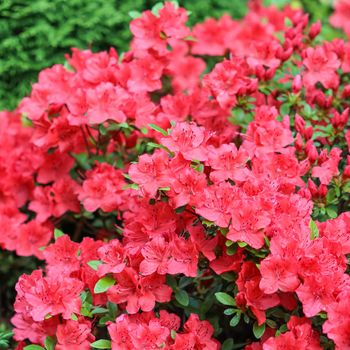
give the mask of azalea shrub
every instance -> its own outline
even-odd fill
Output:
[[[18,277],[12,322],[16,349],[39,350],[132,349],[207,350],[350,349],[350,281],[347,256],[350,252],[350,145],[349,116],[350,92],[350,45],[345,39],[325,40],[320,23],[309,23],[307,14],[288,5],[281,10],[252,1],[243,20],[234,20],[227,15],[187,27],[188,12],[173,2],[167,2],[142,13],[134,13],[130,26],[133,37],[130,51],[119,55],[114,48],[98,53],[73,48],[65,65],[56,65],[42,71],[29,96],[23,99],[14,112],[2,112],[0,121],[1,149],[0,245],[4,251],[13,252],[24,259],[35,257],[38,267]],[[346,8],[350,7],[348,0],[338,2],[330,23],[349,32]],[[12,333],[3,333],[0,342],[6,343]]]

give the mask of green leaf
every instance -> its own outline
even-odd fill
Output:
[[[235,275],[233,273],[229,272],[226,272],[220,275],[220,277],[226,281],[231,282],[235,281],[236,279]]]
[[[271,92],[269,88],[264,86],[260,86],[262,87],[259,87],[259,91],[265,95],[270,95],[271,93]]]
[[[174,291],[177,287],[177,281],[174,277],[170,275],[166,275],[166,284],[169,285]]]
[[[151,10],[154,15],[158,16],[159,10],[163,8],[164,6],[165,5],[161,2],[156,3],[154,6],[153,6]]]
[[[91,293],[87,291],[83,291],[80,296],[80,297],[82,304],[87,303],[91,304],[92,302],[92,298]]]
[[[86,307],[81,307],[80,314],[83,316],[91,318],[93,317],[92,313],[90,312],[90,308]]]
[[[9,349],[9,343],[10,339],[13,335],[13,333],[12,331],[4,330],[0,331],[0,349],[4,348]],[[2,324],[0,324],[0,328],[2,328]]]
[[[226,247],[229,247],[234,244],[234,242],[229,240],[228,239],[225,243]]]
[[[167,148],[162,145],[152,142],[148,142],[147,145],[148,147],[155,148],[166,149],[164,148]]]
[[[191,35],[190,35],[186,37],[182,40],[189,41],[197,42],[198,40],[198,39]]]
[[[316,315],[323,319],[327,319],[327,313],[325,312],[321,312],[318,314]]]
[[[93,348],[98,349],[111,349],[111,342],[110,340],[100,339],[90,344]]]
[[[54,230],[54,237],[56,241],[59,237],[60,237],[64,235],[64,233],[60,230],[56,228]]]
[[[44,348],[38,345],[29,345],[25,347],[24,346],[24,350],[45,350]]]
[[[176,214],[180,214],[184,212],[186,208],[187,205],[186,205],[179,207],[175,209]]]
[[[45,344],[44,342],[46,350],[54,350],[55,348],[55,343],[56,343],[54,339],[54,338],[47,336],[45,339]]]
[[[168,136],[168,135],[167,131],[166,131],[160,127],[154,124],[148,124],[149,127],[154,130],[160,133],[164,136]]]
[[[279,331],[281,333],[287,332],[288,330],[288,328],[286,324],[284,324],[280,326]]]
[[[98,294],[106,292],[111,286],[113,286],[116,282],[112,277],[106,276],[102,278],[96,283],[96,284],[94,288],[94,293]]]
[[[230,256],[235,254],[237,250],[237,246],[235,245],[228,247],[226,252],[228,256],[229,255]]]
[[[329,217],[333,219],[337,217],[337,212],[334,208],[330,207],[326,207],[326,212]]]
[[[27,117],[25,113],[24,112],[21,116],[21,120],[23,127],[31,127],[33,126],[33,122]]]
[[[78,318],[76,314],[74,313],[72,313],[71,318],[73,321],[78,321]]]
[[[224,314],[229,316],[232,315],[237,312],[237,310],[232,308],[229,308],[224,310]]]
[[[233,339],[231,338],[227,339],[223,342],[221,349],[224,350],[232,350],[234,343]]]
[[[107,307],[109,311],[109,313],[112,317],[112,319],[115,319],[117,314],[118,308],[117,304],[111,302],[107,302]]]
[[[267,318],[266,323],[270,328],[271,328],[275,329],[277,326],[276,322],[272,320],[268,319]]]
[[[230,326],[233,327],[237,326],[237,325],[239,322],[241,317],[241,313],[239,311],[230,321]]]
[[[285,26],[288,27],[293,27],[293,22],[289,19],[291,18],[286,17],[285,20]]]
[[[312,114],[312,110],[311,106],[306,103],[304,105],[304,111],[306,115],[310,115]]]
[[[134,183],[133,184],[129,184],[122,187],[124,188],[121,189],[125,190],[130,188],[131,189],[137,190],[139,189],[139,185]]]
[[[176,9],[179,8],[179,4],[178,1],[174,0],[170,0],[169,2],[170,2],[174,5]]]
[[[243,242],[237,242],[238,246],[242,248],[247,246],[247,243]]]
[[[143,127],[140,129],[143,134],[147,135],[148,133],[148,129],[145,127]]]
[[[184,276],[180,278],[179,283],[178,285],[180,289],[184,289],[187,286],[193,283],[193,279],[188,277],[187,277]]]
[[[135,19],[141,17],[142,14],[138,11],[129,11],[128,14],[132,19]]]
[[[175,294],[175,299],[177,300],[180,305],[187,306],[189,305],[189,297],[187,292],[183,290],[178,290]]]
[[[105,308],[98,307],[94,309],[91,313],[92,315],[95,314],[99,314],[109,312],[109,310]]]
[[[100,134],[104,136],[107,135],[108,132],[106,128],[102,123],[99,127],[99,130]]]
[[[219,302],[225,305],[232,306],[236,306],[236,303],[234,298],[228,294],[223,292],[218,292],[214,294],[216,295],[215,296]]]
[[[270,243],[269,238],[265,235],[264,234],[264,239],[265,243],[268,248],[270,247]]]
[[[92,260],[87,263],[90,267],[96,271],[98,270],[98,266],[102,264],[103,264],[103,262],[98,260]]]
[[[311,233],[310,231],[310,236],[311,240],[315,240],[314,239],[319,237],[319,231],[317,226],[314,220],[311,217],[309,225],[310,229]]]
[[[112,321],[112,322],[116,320],[114,319],[113,319],[109,316],[111,315],[106,315],[102,317],[101,317],[98,324],[100,325],[104,325],[108,322]]]
[[[280,112],[282,116],[288,115],[290,111],[290,105],[289,103],[285,103],[283,104],[282,104],[280,108]]]
[[[253,326],[253,333],[256,338],[259,339],[262,337],[265,331],[266,326],[265,323],[259,326],[257,322],[255,322]]]

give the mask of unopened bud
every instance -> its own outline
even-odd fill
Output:
[[[302,81],[301,74],[300,76],[299,74],[295,76],[292,83],[292,89],[293,93],[298,93],[302,88]]]
[[[309,32],[309,36],[311,40],[312,40],[319,35],[318,34],[321,32],[322,27],[321,22],[319,19],[317,22],[311,25]]]
[[[328,189],[326,185],[322,184],[319,187],[319,196],[322,197],[326,197],[327,193],[328,193]]]
[[[302,134],[304,133],[305,126],[306,124],[303,118],[298,114],[296,114],[295,117],[295,127],[298,132]]]
[[[297,132],[296,138],[294,143],[295,147],[298,152],[302,151],[303,147],[303,144],[301,135],[298,133]]]
[[[308,179],[308,188],[313,197],[317,196],[318,194],[318,190],[316,184],[310,179]]]
[[[307,142],[306,147],[307,155],[311,163],[315,162],[318,158],[318,153],[316,148],[313,144],[311,140],[310,139],[311,143]]]

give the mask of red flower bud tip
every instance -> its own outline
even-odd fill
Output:
[[[311,25],[309,32],[309,36],[311,40],[312,40],[319,35],[318,34],[321,32],[322,27],[321,22],[319,19],[317,22]]]
[[[306,124],[303,118],[298,114],[296,114],[295,117],[295,127],[296,129],[299,133],[303,134],[304,130],[305,130],[305,126]]]
[[[302,151],[303,147],[302,137],[301,136],[299,132],[296,136],[295,143],[294,142],[297,151],[299,152]]]
[[[343,174],[343,178],[348,179],[350,179],[350,156],[347,156],[347,165],[344,170]],[[349,131],[348,133],[350,133]]]
[[[350,85],[346,85],[344,88],[343,92],[342,93],[342,98],[346,98],[350,97]]]
[[[305,12],[300,11],[296,13],[295,14],[292,19],[293,25],[296,26],[300,27],[301,30],[305,28],[307,26],[309,18],[308,14],[303,13]]]
[[[319,192],[318,190],[319,196],[320,197],[326,197],[327,193],[328,193],[328,189],[326,185],[322,184],[319,187]]]
[[[349,117],[349,108],[346,108],[340,116],[340,118],[341,128],[343,129],[346,125],[348,121]]]
[[[321,164],[327,160],[328,158],[328,154],[326,149],[323,149],[320,153],[318,161],[319,164]]]
[[[350,150],[350,130],[349,130],[345,133],[345,137],[348,147],[349,152]]]
[[[311,143],[308,147],[308,143],[307,142],[306,147],[307,155],[311,163],[315,162],[318,158],[318,153],[316,148],[313,144],[311,140],[310,139]]]
[[[350,179],[350,165],[349,165],[345,167],[343,174],[343,178],[346,179]]]
[[[292,89],[293,93],[298,93],[302,88],[302,81],[301,74],[300,76],[299,74],[295,76],[292,83]]]
[[[307,141],[308,140],[311,139],[311,138],[313,134],[313,128],[312,126],[308,126],[310,127],[306,128],[303,135]]]
[[[312,181],[314,180],[308,179],[308,188],[313,197],[317,196],[318,192],[318,191],[316,184]]]

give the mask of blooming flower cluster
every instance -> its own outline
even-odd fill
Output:
[[[15,314],[12,319],[18,350],[35,343],[38,349],[81,350],[93,348],[121,350],[144,349],[209,350],[228,349],[265,350],[350,348],[350,318],[347,313],[350,294],[350,281],[347,258],[350,253],[350,145],[349,116],[350,94],[350,44],[342,40],[323,41],[320,23],[309,24],[307,14],[288,6],[282,10],[262,6],[254,0],[245,19],[237,21],[225,16],[218,20],[210,19],[191,28],[186,27],[188,12],[171,1],[145,12],[131,21],[132,42],[130,51],[120,55],[114,50],[98,53],[74,48],[65,65],[56,65],[41,72],[38,81],[14,112],[2,112],[0,120],[1,148],[0,221],[4,229],[0,237],[0,246],[21,256],[35,256],[43,261],[44,267],[20,278],[16,286]],[[341,15],[341,0],[332,20],[342,25],[336,18]]]

